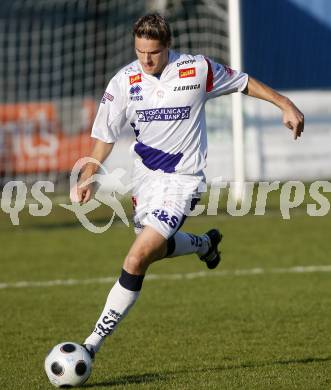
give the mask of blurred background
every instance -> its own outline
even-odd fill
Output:
[[[69,173],[79,157],[88,155],[91,147],[90,131],[98,105],[108,81],[118,69],[135,58],[131,31],[132,23],[141,15],[150,11],[159,11],[168,17],[173,31],[173,48],[180,51],[206,55],[222,63],[230,64],[229,21],[229,0],[135,0],[2,0],[0,14],[0,176],[2,185],[11,180],[23,180],[29,184],[41,179],[53,180],[57,192],[66,192]],[[288,95],[304,113],[306,118],[306,130],[303,138],[294,143],[288,131],[282,127],[280,111],[270,104],[243,97],[245,178],[249,180],[296,179],[311,181],[321,178],[330,178],[331,152],[331,2],[327,0],[241,0],[240,5],[242,70]],[[209,149],[207,177],[221,176],[227,180],[233,179],[232,105],[230,96],[207,102]],[[121,140],[117,145],[108,165],[113,168],[120,167],[130,170],[131,162],[128,149],[133,139],[132,130],[124,128]]]

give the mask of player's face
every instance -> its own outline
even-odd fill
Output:
[[[154,74],[161,73],[167,64],[168,62],[168,54],[169,48],[162,45],[160,41],[156,40],[143,38],[135,37],[135,48],[138,59],[145,73],[150,74]]]

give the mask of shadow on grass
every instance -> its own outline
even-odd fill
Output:
[[[25,229],[38,230],[50,230],[65,229],[80,228],[84,229],[81,222],[77,219],[73,220],[60,222],[40,223],[31,223],[29,226],[25,226]],[[96,226],[102,226],[108,223],[110,219],[110,216],[109,218],[105,218],[101,217],[103,218],[95,218],[90,221]],[[115,218],[114,223],[118,222]]]
[[[121,385],[140,384],[147,383],[158,382],[166,380],[171,376],[175,375],[181,371],[177,372],[167,373],[162,374],[158,373],[146,373],[138,375],[125,375],[106,382],[91,383],[84,385],[84,388],[109,387],[119,386]]]
[[[7,225],[0,225],[0,230],[6,230],[11,229],[17,231],[29,231],[27,230],[37,231],[42,230],[42,231],[46,230],[50,231],[55,230],[70,229],[74,229],[78,228],[83,230],[85,229],[81,222],[77,218],[72,220],[65,221],[43,222],[40,223],[32,221],[23,221],[19,226]],[[105,218],[106,217],[94,218],[89,221],[97,227],[102,227],[108,223],[111,218],[111,214],[109,217]],[[113,222],[112,226],[119,225],[121,224],[121,220],[119,218],[115,218]],[[131,215],[127,215],[130,222]]]
[[[113,380],[96,383],[90,383],[84,386],[84,388],[113,387],[122,385],[139,384],[165,381],[179,374],[184,374],[195,373],[224,371],[233,369],[252,368],[258,368],[270,366],[281,365],[307,364],[312,363],[327,362],[331,361],[331,356],[323,358],[315,357],[309,357],[298,359],[279,360],[266,362],[246,363],[235,365],[224,365],[207,368],[193,368],[193,367],[181,370],[164,372],[165,373],[145,373],[137,375],[126,375],[115,378]]]

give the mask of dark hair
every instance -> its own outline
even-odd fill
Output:
[[[148,14],[138,19],[135,23],[133,27],[133,35],[134,37],[150,39],[158,40],[164,46],[170,45],[171,41],[171,32],[170,27],[168,23],[164,17],[157,13],[151,13],[153,14]]]

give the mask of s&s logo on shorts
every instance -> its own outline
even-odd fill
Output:
[[[176,216],[175,215],[171,216],[164,210],[158,209],[154,209],[151,214],[155,217],[160,221],[167,224],[170,228],[176,228],[177,225],[179,221],[179,218]]]

